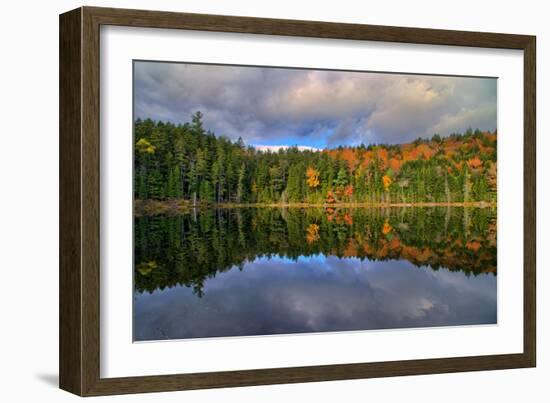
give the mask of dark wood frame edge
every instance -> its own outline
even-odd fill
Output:
[[[536,42],[535,36],[320,22],[164,12],[87,7],[82,7],[60,15],[60,251],[59,297],[60,341],[59,347],[60,388],[81,396],[101,395],[319,381],[533,367],[536,363]],[[99,325],[99,31],[101,25],[115,25],[312,37],[477,47],[519,49],[524,51],[524,353],[514,354],[333,365],[117,378],[100,378]]]

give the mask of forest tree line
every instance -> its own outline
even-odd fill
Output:
[[[437,134],[430,139],[418,139],[408,144],[346,146],[318,151],[302,150],[292,147],[274,152],[260,151],[244,144],[243,140],[232,141],[223,136],[219,136],[203,128],[202,113],[196,112],[189,123],[175,125],[167,122],[137,119],[134,126],[134,198],[138,200],[159,200],[184,199],[193,204],[216,203],[305,203],[320,204],[343,203],[441,203],[488,201],[496,201],[497,173],[496,167],[497,151],[497,133],[469,129],[464,133],[443,137]]]

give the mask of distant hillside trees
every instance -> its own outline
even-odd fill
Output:
[[[297,146],[272,152],[259,151],[252,147],[246,147],[242,139],[234,142],[204,129],[201,112],[196,112],[189,123],[177,125],[148,119],[134,121],[134,198],[142,200],[185,199],[192,203],[334,203],[342,202],[371,203],[466,202],[496,200],[497,172],[497,133],[468,130],[463,134],[455,134],[445,137],[436,134],[430,139],[418,139],[411,143],[398,145],[375,145],[339,148],[320,151],[298,150]]]

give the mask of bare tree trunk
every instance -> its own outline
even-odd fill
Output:
[[[450,189],[449,188],[447,172],[445,172],[445,191],[446,195],[447,203],[451,203]]]
[[[182,198],[185,198],[185,169],[183,164],[180,164],[180,170],[181,192]]]
[[[464,202],[468,202],[470,198],[470,177],[468,169],[466,169],[464,184],[463,188],[464,194]]]

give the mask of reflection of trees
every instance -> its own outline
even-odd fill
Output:
[[[282,256],[293,259],[303,256],[320,254],[376,260],[405,259],[417,266],[429,266],[434,270],[444,267],[454,271],[459,270],[467,274],[496,273],[496,210],[487,208],[461,208],[436,207],[428,208],[318,209],[314,208],[296,209],[256,208],[232,209],[213,209],[175,216],[135,217],[135,288],[139,291],[151,291],[180,284],[192,287],[200,297],[205,280],[236,265],[242,270],[244,263],[260,256]]]

